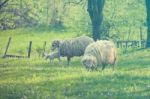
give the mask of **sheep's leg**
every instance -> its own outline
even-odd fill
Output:
[[[113,66],[113,71],[115,67],[115,65],[116,63],[114,62],[112,66]]]
[[[59,62],[61,62],[61,58],[59,56],[58,58]]]
[[[50,64],[54,64],[53,60],[51,58],[50,60]]]
[[[117,64],[116,59],[113,64],[113,70],[114,70]]]
[[[68,64],[67,64],[69,67],[70,63],[71,57],[67,57],[67,60]]]
[[[61,59],[59,55],[58,60],[60,63],[61,61]]]
[[[60,57],[58,57],[59,63],[61,66],[62,64],[62,62]]]
[[[116,65],[117,65],[116,60],[116,59],[115,57],[113,64],[112,63],[113,69],[113,71]]]
[[[58,59],[60,64],[61,64],[61,60],[60,49],[58,49]]]
[[[95,70],[98,71],[97,67],[95,67]]]
[[[103,71],[106,65],[104,64],[102,64],[102,69]]]

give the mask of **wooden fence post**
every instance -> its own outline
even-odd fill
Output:
[[[30,58],[31,51],[32,47],[32,41],[30,41],[29,44],[28,54],[28,58]]]
[[[142,27],[140,27],[140,39],[142,42],[143,38],[143,32],[142,34],[143,30],[142,32]]]
[[[43,50],[42,57],[44,57],[45,49],[46,51],[46,46],[47,42],[45,41],[43,45]]]
[[[125,46],[127,49],[128,45],[128,41],[125,42]]]
[[[11,37],[10,36],[6,47],[6,49],[3,57],[4,59],[6,55],[11,41]]]
[[[44,53],[46,48],[46,44],[47,44],[45,40],[43,47],[43,53]]]

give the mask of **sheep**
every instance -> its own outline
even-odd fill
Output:
[[[114,66],[116,62],[117,57],[116,52],[116,47],[114,43],[110,41],[104,40],[99,40],[101,41],[97,41],[87,46],[87,48],[85,50],[84,57],[83,55],[82,61],[83,65],[87,68],[85,69],[92,70],[97,69],[97,66],[102,66],[102,70],[104,70],[105,66],[109,64],[112,65],[113,65],[113,70],[114,68]]]
[[[59,61],[60,62],[61,61],[59,56],[58,52],[54,52],[50,54],[48,54],[44,53],[45,58],[46,60],[49,59],[51,63],[56,57]]]
[[[82,56],[84,53],[85,49],[89,44],[94,42],[95,41],[91,38],[86,36],[81,36],[79,37],[67,40],[61,40],[63,41],[58,40],[54,40],[52,43],[51,50],[53,51],[57,49],[59,53],[60,58],[61,56],[63,57],[67,57],[67,62],[69,66],[72,57],[77,56]]]

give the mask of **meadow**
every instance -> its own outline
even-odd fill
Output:
[[[113,71],[111,66],[107,66],[103,72],[99,67],[98,71],[87,71],[81,62],[81,57],[76,57],[72,59],[70,66],[67,66],[66,58],[63,58],[63,63],[59,64],[57,59],[52,63],[51,63],[40,56],[38,50],[42,49],[44,41],[48,41],[46,51],[49,51],[50,47],[50,42],[55,39],[64,39],[78,36],[78,34],[73,32],[69,32],[64,30],[62,31],[50,31],[43,28],[38,28],[30,29],[32,28],[25,29],[21,29],[2,31],[0,31],[0,56],[2,57],[9,37],[12,37],[12,41],[8,53],[20,55],[26,55],[29,41],[33,42],[31,57],[30,59],[5,58],[7,59],[0,58],[0,99],[128,99],[126,98],[133,99],[149,99],[150,97],[150,49],[144,49],[138,48],[123,50],[125,49],[118,49],[118,56],[117,65]]]

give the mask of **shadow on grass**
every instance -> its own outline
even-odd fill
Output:
[[[40,59],[36,60],[33,59],[29,60],[18,60],[14,62],[13,60],[4,60],[9,63],[4,68],[2,65],[0,72],[1,70],[0,77],[1,79],[0,84],[0,99],[56,99],[62,99],[67,98],[72,99],[88,99],[107,98],[114,99],[118,98],[123,99],[129,98],[136,99],[146,98],[147,99],[150,97],[150,92],[149,94],[150,88],[149,81],[150,77],[149,74],[140,74],[142,75],[133,74],[136,69],[134,68],[143,68],[143,66],[147,68],[148,68],[149,60],[146,60],[138,59],[138,56],[135,61],[130,61],[126,60],[122,62],[119,63],[119,66],[127,66],[125,67],[121,67],[116,71],[111,71],[111,66],[109,71],[108,67],[103,71],[99,71],[89,72],[81,65],[80,58],[75,60],[73,59],[71,63],[73,65],[69,66],[63,65],[58,65],[58,62],[56,61],[52,64],[48,62],[50,61],[45,61]],[[64,60],[62,64],[66,64],[66,60]],[[124,69],[127,69],[128,71],[124,71]],[[129,71],[132,70],[134,71]]]
[[[91,99],[101,97],[105,97],[110,98],[114,97],[123,98],[128,97],[139,98],[150,97],[150,93],[149,95],[148,92],[150,89],[147,89],[147,85],[146,87],[145,82],[149,83],[148,82],[150,78],[145,78],[133,76],[125,75],[121,77],[120,76],[116,77],[113,77],[109,75],[110,76],[96,77],[84,77],[77,79],[75,79],[73,84],[71,84],[70,89],[70,91],[66,92],[66,95],[70,97],[74,96],[75,97],[79,99],[80,97],[84,98],[88,99],[87,98]],[[136,87],[139,87],[143,89],[136,89]],[[136,90],[140,90],[141,91],[136,91]],[[142,80],[143,82],[140,81]],[[138,93],[141,92],[140,94]],[[144,94],[146,93],[147,95]]]
[[[67,73],[67,69],[65,75],[62,72],[62,78],[57,79],[53,80],[49,78],[53,77],[57,78],[58,73],[52,74],[53,73],[49,73],[48,74],[49,70],[45,71],[36,71],[38,70],[32,71],[32,70],[29,72],[36,72],[39,77],[38,73],[40,74],[44,73],[47,75],[42,75],[41,77],[45,77],[46,76],[46,78],[36,83],[19,83],[0,85],[2,87],[0,87],[3,99],[19,99],[23,97],[26,97],[30,99],[35,98],[46,99],[51,98],[55,99],[62,98],[66,98],[64,97],[71,99],[71,98],[78,99],[85,99],[110,98],[112,99],[117,98],[133,98],[131,99],[136,98],[134,99],[141,98],[146,98],[150,97],[150,92],[149,94],[150,89],[148,86],[150,77],[146,77],[142,76],[141,77],[137,76],[133,76],[132,74],[121,74],[116,72],[116,73],[98,72],[90,72],[82,71],[85,73],[71,73],[75,76],[71,76],[70,73]],[[61,73],[59,76],[60,77]]]

